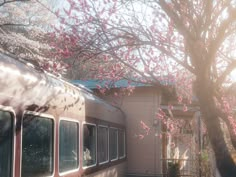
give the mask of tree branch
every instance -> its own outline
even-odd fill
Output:
[[[191,66],[184,62],[180,60],[176,57],[168,52],[164,47],[159,46],[155,44],[152,45],[154,46],[158,49],[164,53],[168,56],[170,57],[176,62],[185,68],[189,71],[194,74],[196,74],[196,73],[195,69],[191,67]]]
[[[31,1],[29,0],[13,0],[9,1],[5,0],[1,3],[0,2],[0,7],[6,4],[16,2],[22,2]]]
[[[176,29],[187,39],[185,40],[190,40],[191,42],[194,38],[194,37],[186,27],[183,22],[183,20],[179,18],[179,17],[168,5],[165,0],[159,0],[159,4],[169,17],[174,23],[176,27]]]
[[[236,8],[230,8],[229,13],[229,17],[227,19],[222,22],[218,29],[218,34],[216,34],[216,38],[213,40],[211,42],[209,46],[209,63],[213,62],[211,61],[216,57],[213,57],[217,54],[216,53],[219,48],[219,47],[226,38],[226,32],[229,27],[234,20],[235,22],[236,14]]]
[[[217,85],[215,86],[220,86],[225,80],[228,75],[236,68],[236,60],[233,60],[230,64],[229,63],[227,67],[220,77],[219,76],[215,84]]]
[[[3,23],[5,24],[0,24],[0,27],[7,26],[16,26],[20,27],[20,26],[24,27],[28,27],[32,24],[28,23],[30,24],[21,24],[7,23]]]

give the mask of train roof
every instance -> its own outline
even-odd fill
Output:
[[[55,89],[59,89],[65,92],[69,92],[67,93],[72,96],[75,91],[79,91],[84,97],[85,99],[85,103],[89,107],[94,107],[102,104],[102,108],[100,107],[100,109],[105,109],[112,111],[111,112],[116,110],[122,112],[123,115],[123,113],[120,109],[112,105],[98,97],[92,94],[91,90],[88,89],[83,86],[77,84],[77,85],[70,83],[64,79],[63,79],[39,69],[33,68],[35,67],[30,64],[29,64],[23,60],[17,59],[15,59],[8,55],[2,54],[0,52],[0,72],[2,72],[10,68],[15,72],[20,72],[17,74],[21,74],[28,77],[36,83],[37,81],[37,88],[39,89],[46,88],[47,92],[55,92]],[[16,78],[11,78],[7,76],[4,77],[6,78],[0,77],[0,83],[3,84],[8,81],[12,79],[17,80]],[[2,92],[3,87],[2,89],[0,86],[0,92]],[[14,86],[14,82],[9,85]],[[46,103],[46,101],[45,101],[40,100],[44,103]],[[7,92],[6,88],[5,88],[4,92]],[[42,98],[36,97],[39,99],[44,99]],[[31,79],[30,76],[34,76]],[[24,86],[22,87],[26,87],[28,86]],[[13,93],[14,91],[10,92]]]

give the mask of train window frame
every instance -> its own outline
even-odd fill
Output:
[[[20,153],[21,151],[20,156],[20,177],[22,177],[22,156],[23,152],[22,154],[23,137],[23,120],[26,114],[27,115],[32,115],[41,117],[45,118],[52,119],[53,123],[53,161],[52,159],[53,165],[53,171],[51,175],[45,177],[54,177],[55,175],[55,169],[56,165],[55,161],[56,153],[56,135],[57,137],[56,132],[56,120],[54,116],[50,114],[45,113],[41,113],[33,111],[24,111],[21,119],[21,144]]]
[[[109,162],[109,157],[110,159],[109,155],[109,151],[110,153],[109,148],[109,127],[105,125],[98,125],[97,133],[97,137],[98,137],[99,129],[99,127],[106,128],[107,128],[107,144],[108,142],[107,147],[107,160],[102,162],[99,162],[98,158],[97,161],[98,159],[98,164],[101,165],[105,164]],[[98,141],[97,143],[97,159],[98,157]]]
[[[126,156],[126,133],[125,129],[119,129],[118,132],[118,147],[119,145],[120,137],[119,139],[120,135],[119,137],[119,132],[122,132],[124,137],[124,140],[123,144],[124,142],[124,148],[123,146],[124,150],[124,155],[122,156],[120,156],[119,152],[120,154],[120,148],[118,148],[118,153],[119,159],[124,159]]]
[[[71,173],[78,172],[80,168],[81,164],[80,163],[80,157],[81,159],[80,154],[81,156],[80,151],[80,135],[81,131],[80,126],[80,122],[77,120],[70,118],[65,117],[61,117],[59,118],[58,131],[58,165],[57,163],[58,167],[58,172],[59,176],[63,176]],[[77,137],[78,137],[77,141],[78,141],[77,148],[78,160],[77,158],[78,163],[78,167],[75,169],[70,170],[62,172],[60,172],[60,156],[59,158],[60,154],[60,125],[61,121],[65,121],[77,123],[78,127]]]
[[[13,118],[12,127],[12,147],[11,154],[12,152],[11,156],[12,154],[11,161],[11,175],[9,176],[14,177],[15,175],[15,159],[16,153],[15,155],[16,141],[16,136],[15,138],[16,130],[16,116],[15,112],[13,108],[9,106],[6,106],[0,105],[0,111],[2,111],[9,112],[11,115],[12,120]]]
[[[82,160],[82,168],[85,169],[86,169],[97,166],[98,161],[97,154],[97,125],[95,123],[85,122],[85,120],[82,124],[82,147],[81,145],[82,149],[82,158],[81,156]],[[84,125],[91,125],[95,127],[96,137],[95,135],[96,142],[95,146],[96,150],[95,148],[96,156],[95,154],[96,159],[95,163],[92,165],[86,166],[85,167],[83,162],[84,154]]]
[[[116,161],[119,159],[119,143],[118,145],[119,141],[119,132],[118,134],[119,129],[115,127],[109,127],[109,141],[110,139],[110,129],[113,129],[117,131],[117,157],[113,159],[111,159],[110,154],[110,140],[109,143],[109,159],[111,162]]]

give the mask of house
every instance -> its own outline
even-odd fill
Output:
[[[198,127],[199,127],[199,111],[197,105],[192,104],[187,111],[183,111],[183,105],[177,103],[176,100],[175,90],[173,84],[169,83],[164,85],[164,89],[157,86],[135,82],[130,82],[126,80],[121,80],[113,82],[94,80],[80,81],[82,80],[75,80],[71,83],[82,85],[89,89],[93,90],[94,93],[103,99],[116,105],[122,109],[126,116],[127,152],[127,177],[141,177],[146,176],[153,177],[162,176],[167,173],[168,163],[171,163],[167,160],[172,160],[174,151],[173,144],[179,148],[179,153],[182,154],[188,149],[185,155],[189,157],[189,161],[185,165],[185,174],[194,173],[195,177],[198,172],[198,162],[196,153],[200,147],[199,143],[200,135]],[[184,124],[178,136],[169,136],[167,126],[156,116],[160,109],[169,117],[183,120]],[[169,110],[169,104],[171,104],[173,108]]]

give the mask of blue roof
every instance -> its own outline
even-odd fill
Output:
[[[113,82],[108,80],[72,80],[71,83],[77,85],[82,85],[86,87],[86,88],[93,89],[98,88],[99,85],[102,88],[104,88],[108,86],[110,88],[124,88],[129,86],[138,87],[149,87],[153,85],[147,84],[131,81],[124,79]]]

